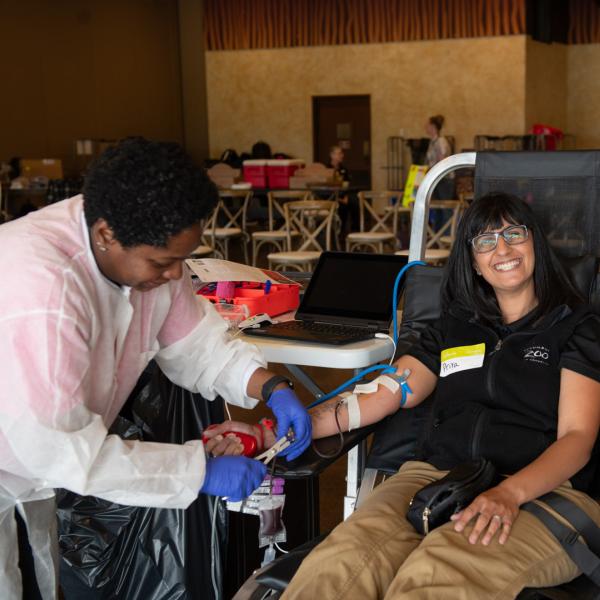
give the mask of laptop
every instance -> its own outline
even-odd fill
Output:
[[[392,318],[393,288],[398,273],[407,262],[407,257],[403,256],[348,252],[323,252],[318,262],[296,313],[296,320],[271,324],[254,329],[245,330],[245,335],[266,338],[276,338],[337,345],[350,343],[374,337],[377,332],[388,333]]]

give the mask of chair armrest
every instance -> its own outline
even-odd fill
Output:
[[[339,458],[360,442],[367,438],[375,428],[375,424],[358,429],[343,434],[343,444],[341,448],[339,435],[314,440],[307,450],[299,457],[291,462],[281,459],[276,462],[275,469],[275,475],[290,479],[301,479],[318,475]],[[322,454],[328,456],[328,459],[318,455],[313,446]]]

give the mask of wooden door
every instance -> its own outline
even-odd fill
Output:
[[[340,145],[344,152],[344,165],[348,170],[351,178],[350,185],[371,189],[371,148],[370,95],[353,95],[351,96],[313,96],[313,123],[314,161],[328,165],[330,147],[334,145]]]

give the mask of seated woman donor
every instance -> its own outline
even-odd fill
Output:
[[[523,504],[553,490],[569,498],[600,524],[600,506],[587,495],[597,463],[593,449],[600,422],[600,319],[581,301],[560,268],[530,207],[516,197],[495,193],[472,203],[461,221],[443,285],[441,318],[423,332],[419,341],[395,363],[398,375],[410,369],[409,383],[412,391],[402,408],[410,409],[434,393],[431,418],[422,439],[420,460],[404,463],[399,472],[374,490],[365,503],[307,557],[282,598],[288,599],[317,597],[327,599],[512,599],[525,587],[557,585],[575,578],[580,572],[550,532],[530,513],[518,509]],[[479,495],[467,508],[425,536],[418,534],[406,519],[409,502],[420,488],[444,476],[448,469],[479,456],[491,460],[506,478],[498,485]],[[401,408],[401,393],[379,385],[375,393],[358,395],[361,426],[378,421]],[[334,414],[337,410],[342,429],[348,429],[348,406],[335,398],[312,410],[313,437],[329,436],[337,431]],[[470,347],[471,359],[447,359],[447,349]]]

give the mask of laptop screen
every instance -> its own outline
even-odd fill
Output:
[[[324,252],[321,256],[297,312],[297,318],[308,319],[319,317],[342,317],[377,322],[389,323],[392,317],[393,288],[396,277],[401,269],[407,262],[407,257],[392,255],[362,253]]]

